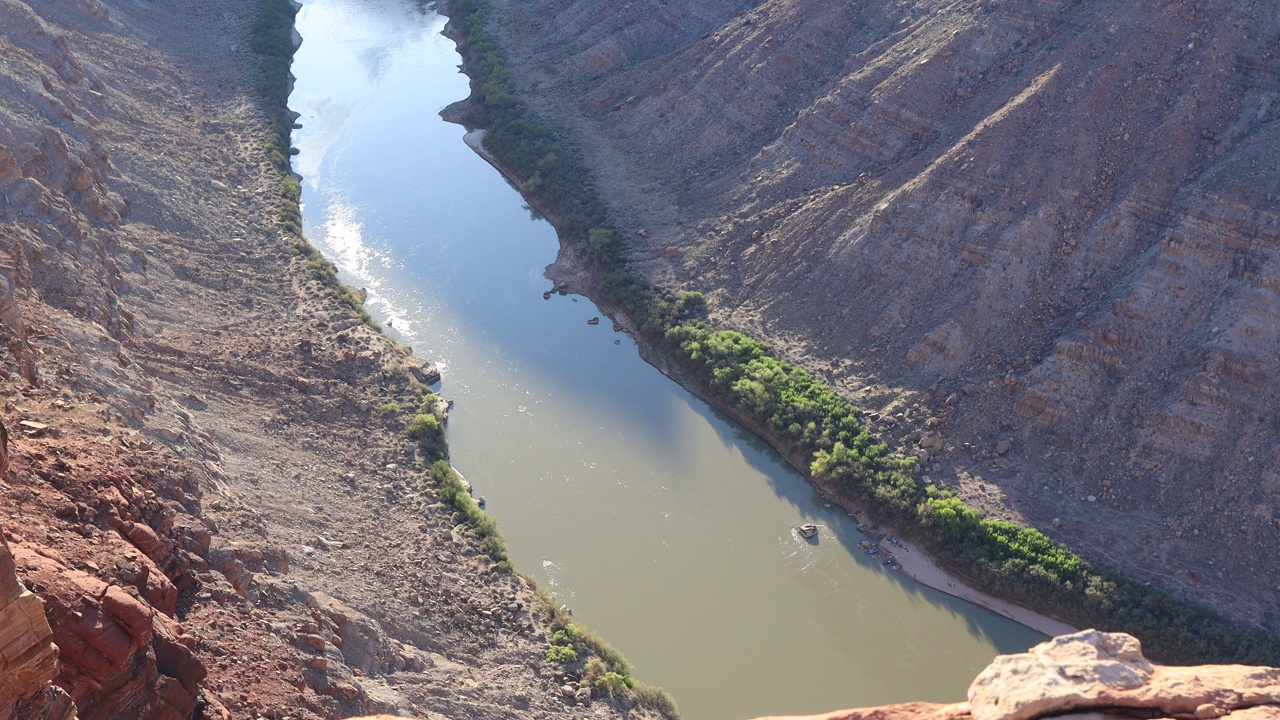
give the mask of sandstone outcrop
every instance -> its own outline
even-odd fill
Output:
[[[1000,656],[975,679],[968,692],[968,702],[945,705],[918,703],[842,711],[805,717],[805,720],[1028,720],[1051,717],[1078,720],[1119,720],[1123,718],[1152,718],[1264,720],[1280,719],[1280,669],[1232,665],[1177,667],[1155,665],[1144,659],[1138,641],[1130,635],[1089,630],[1052,639],[1021,654]]]
[[[200,682],[208,675],[204,665],[192,655],[193,638],[185,638],[179,622],[117,585],[109,585],[98,578],[69,567],[54,551],[16,545],[15,558],[25,568],[24,579],[41,589],[60,657],[59,685],[68,690],[80,710],[80,718],[141,717],[177,720],[189,717],[195,708]]]
[[[822,0],[643,0],[605,5],[589,0],[491,3],[488,27],[504,49],[522,94],[581,149],[616,220],[634,244],[635,265],[660,284],[705,292],[714,319],[762,337],[881,419],[876,425],[889,443],[914,454],[912,431],[943,432],[942,445],[929,449],[922,470],[990,514],[1039,526],[1089,558],[1256,625],[1280,620],[1280,569],[1271,550],[1280,540],[1280,430],[1274,399],[1280,380],[1280,237],[1277,106],[1280,17],[1266,4],[1207,0],[1181,3],[864,1]]]
[[[18,582],[14,558],[5,539],[0,534],[0,720],[69,720],[75,717],[75,709],[69,696],[52,682],[57,675],[58,647],[52,643],[53,633],[46,619],[42,601]]]

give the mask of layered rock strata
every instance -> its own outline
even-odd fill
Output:
[[[588,0],[489,3],[489,25],[534,111],[563,128],[597,174],[597,185],[633,244],[636,266],[659,284],[705,292],[715,321],[759,335],[784,356],[807,367],[863,408],[887,442],[921,459],[922,475],[953,488],[988,514],[1034,525],[1088,557],[1245,621],[1280,627],[1280,567],[1272,550],[1280,540],[1280,422],[1274,408],[1280,380],[1280,214],[1280,103],[1280,18],[1268,4],[1221,1],[1117,4],[1087,0],[846,2],[831,0],[643,0],[607,5]]]
[[[41,600],[18,582],[14,557],[6,541],[0,535],[0,720],[69,720],[75,717],[75,709],[67,693],[51,683],[57,675],[59,648],[52,642],[53,634],[46,618]]]

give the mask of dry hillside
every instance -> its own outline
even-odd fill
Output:
[[[413,408],[436,371],[369,327],[317,280],[280,222],[282,173],[268,158],[271,112],[262,94],[261,58],[249,49],[260,0],[194,3],[171,0],[0,1],[0,478],[0,720],[46,720],[286,718],[312,720],[381,711],[432,717],[618,717],[624,705],[578,687],[580,668],[547,665],[548,630],[538,597],[478,549],[479,540],[417,475],[424,458],[399,432],[404,420],[377,407],[393,398]]]
[[[1035,525],[1091,558],[1252,623],[1280,624],[1280,417],[1276,411],[1280,372],[1280,166],[1280,16],[1271,2],[1214,0],[1120,3],[1091,0],[768,0],[539,1],[491,3],[490,29],[503,45],[524,95],[581,149],[617,222],[633,237],[638,266],[659,283],[707,292],[715,318],[768,340],[783,355],[817,372],[868,412],[889,442],[921,457],[929,478],[955,487],[986,512]]]

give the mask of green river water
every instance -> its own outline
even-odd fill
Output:
[[[689,720],[742,718],[772,713],[803,713],[912,700],[959,701],[973,676],[998,653],[1020,651],[1043,639],[1037,632],[893,574],[855,546],[863,537],[839,508],[831,508],[764,443],[644,363],[630,337],[586,321],[600,314],[587,298],[541,296],[551,285],[542,275],[558,249],[554,229],[528,209],[515,189],[462,142],[463,128],[440,121],[438,110],[469,92],[454,45],[440,34],[444,18],[408,0],[309,0],[296,22],[303,40],[292,69],[298,80],[290,104],[300,115],[295,168],[303,177],[305,231],[352,285],[369,289],[369,309],[418,354],[438,362],[443,372],[442,395],[456,401],[448,430],[454,463],[487,499],[519,567],[550,587],[578,618],[628,655],[639,677],[671,691]],[[821,526],[816,542],[801,540],[791,528],[807,521]]]

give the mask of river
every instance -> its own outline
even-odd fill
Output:
[[[426,6],[406,0],[308,0],[297,17],[302,43],[294,62],[293,108],[300,113],[295,170],[303,176],[304,226],[310,240],[337,264],[346,283],[369,290],[369,309],[418,354],[437,361],[443,372],[442,395],[455,401],[448,432],[454,463],[487,499],[517,564],[552,589],[580,620],[627,654],[640,678],[670,690],[689,720],[742,718],[771,713],[800,713],[914,700],[959,701],[973,676],[998,653],[1021,651],[1044,638],[1026,627],[895,575],[855,547],[863,537],[839,509],[830,507],[765,444],[643,362],[632,339],[612,328],[587,298],[541,294],[551,286],[542,274],[557,252],[556,234],[504,179],[463,143],[464,128],[440,121],[438,110],[469,93],[454,45],[440,34],[444,20]],[[791,529],[807,521],[821,526],[816,542],[800,539]]]

